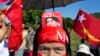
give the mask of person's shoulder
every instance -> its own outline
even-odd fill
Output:
[[[27,36],[28,35],[28,31],[27,30],[23,30],[22,36],[23,38]]]

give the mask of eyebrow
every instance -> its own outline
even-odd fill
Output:
[[[38,49],[45,48],[46,49],[50,49],[50,48],[45,46],[42,46],[38,47]]]
[[[57,47],[53,47],[55,48],[59,48],[64,49],[66,47],[59,46]]]
[[[56,48],[63,48],[64,49],[66,47],[58,46],[53,47]],[[38,48],[50,48],[47,46],[41,46]]]

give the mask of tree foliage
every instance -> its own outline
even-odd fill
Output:
[[[72,28],[73,20],[72,19],[68,17],[69,18],[63,18],[63,22],[65,27],[68,28]]]
[[[31,26],[36,30],[37,29],[37,25],[40,21],[41,23],[41,15],[43,12],[43,10],[29,10],[27,11],[23,11],[23,19],[24,17],[23,22],[26,26]]]
[[[100,19],[100,12],[96,13],[92,14],[99,19]]]

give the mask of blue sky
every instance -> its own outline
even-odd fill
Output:
[[[99,8],[100,4],[100,0],[85,0],[77,2],[67,5],[66,7],[63,7],[55,8],[56,13],[57,12],[61,12],[62,16],[65,17],[69,17],[73,19],[75,19],[79,9],[81,9],[87,12],[87,13],[91,13],[100,12],[100,6]],[[49,10],[44,10],[47,11],[53,11],[53,9],[47,9]]]
[[[73,19],[75,19],[79,9],[81,9],[89,13],[91,13],[100,12],[100,0],[81,0],[83,1],[76,2],[68,5],[64,7],[60,7],[56,8],[55,9],[56,12],[60,12],[61,13],[63,17],[69,17]],[[44,10],[47,11],[53,11],[53,9],[47,9],[49,10]],[[0,9],[1,7],[1,6],[4,4],[0,5]]]

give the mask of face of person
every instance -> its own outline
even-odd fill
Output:
[[[47,26],[54,26],[59,27],[59,22],[56,21],[51,18],[48,18],[47,21]]]
[[[66,48],[64,44],[58,43],[43,43],[45,44],[41,44],[38,48],[38,53],[37,51],[38,55],[39,56],[66,56]]]

